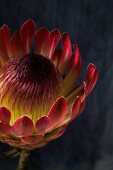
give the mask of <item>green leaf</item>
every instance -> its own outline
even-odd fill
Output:
[[[20,155],[20,151],[18,149],[14,148],[10,149],[10,150],[0,153],[0,157],[12,158]]]

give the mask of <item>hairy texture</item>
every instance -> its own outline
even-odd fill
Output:
[[[17,58],[8,62],[2,69],[0,77],[1,81],[0,86],[1,95],[0,93],[1,104],[2,104],[15,112],[16,109],[18,109],[18,116],[22,115],[24,111],[25,113],[24,114],[32,115],[35,111],[37,113],[37,117],[41,114],[46,114],[48,110],[58,96],[61,95],[62,78],[60,74],[50,60],[43,56],[30,53],[26,55],[21,57],[17,57]]]

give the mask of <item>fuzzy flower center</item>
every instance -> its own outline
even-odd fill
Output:
[[[15,58],[16,59],[11,60],[5,65],[4,66],[1,72],[0,79],[1,83],[0,84],[0,101],[1,105],[10,109],[13,114],[13,118],[12,122],[13,124],[14,120],[23,115],[29,115],[34,121],[41,116],[46,115],[54,101],[60,96],[61,96],[62,82],[62,78],[60,74],[53,64],[50,60],[43,56],[31,53],[24,56]]]

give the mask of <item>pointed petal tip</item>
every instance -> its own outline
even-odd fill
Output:
[[[58,43],[61,38],[61,34],[59,29],[57,28],[55,29],[54,29],[50,32],[50,36],[53,36],[51,37],[57,39]]]
[[[62,96],[58,98],[54,104],[59,104],[57,103],[62,104],[66,106],[68,105],[68,103],[65,97],[63,96]]]
[[[25,22],[34,22],[32,18],[30,18]]]
[[[89,63],[87,67],[87,79],[89,75],[90,78],[94,78],[93,77],[96,71],[96,73],[98,73],[98,69],[97,68],[93,63]]]
[[[73,45],[74,51],[78,50],[79,52],[79,48],[78,44],[75,44]]]
[[[9,29],[8,25],[4,24],[3,24],[1,28],[2,29]]]
[[[32,19],[28,19],[26,22],[25,21],[21,27],[20,31],[23,36],[24,36],[24,33],[25,35],[27,31],[27,33],[30,32],[33,34],[35,31],[36,27],[35,23]]]
[[[25,24],[30,24],[35,25],[35,23],[33,19],[29,18],[30,19],[26,20],[22,26]]]
[[[50,32],[58,32],[61,36],[60,30],[57,28],[54,29]]]
[[[89,63],[87,68],[90,69],[91,68],[96,69],[96,67],[93,63]]]
[[[37,32],[41,32],[39,31],[44,32],[49,32],[47,28],[46,27],[42,27],[40,28],[39,28]]]
[[[69,36],[69,33],[67,32],[63,32],[62,35],[62,37]]]
[[[9,25],[4,24],[0,29],[0,32],[2,36],[5,35],[6,36],[9,38],[10,36],[10,30],[8,26]],[[2,35],[2,34],[3,34],[4,35]]]
[[[4,24],[0,29],[0,33],[3,34],[2,37],[4,35],[8,37],[9,40],[10,36],[10,27],[9,29],[8,25]]]
[[[86,85],[86,82],[84,80],[83,82],[83,86],[85,89]]]
[[[68,45],[68,47],[69,45],[71,49],[71,42],[69,34],[66,32],[65,31],[62,35],[62,39],[63,43],[67,43]]]
[[[62,96],[58,98],[55,103],[58,102],[63,102],[64,104],[68,104],[67,99],[63,96]]]
[[[23,39],[23,37],[25,38],[27,37],[24,37],[25,36],[23,35],[27,33],[28,34],[34,34],[35,32],[36,27],[35,22],[31,19],[29,19],[25,22],[24,22],[22,26],[21,25],[20,33]],[[27,36],[28,36],[29,35],[27,35]]]
[[[95,75],[95,72],[98,73],[98,69],[97,68],[93,63],[89,63],[87,69],[91,74],[93,72]]]
[[[39,41],[41,38],[43,40],[44,37],[49,36],[49,31],[44,27],[42,27],[38,29],[35,35],[35,40]]]

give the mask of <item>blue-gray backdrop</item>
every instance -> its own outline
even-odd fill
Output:
[[[94,90],[87,99],[87,104],[83,114],[74,121],[72,123],[68,128],[64,135],[61,138],[51,142],[43,148],[33,151],[30,157],[29,170],[91,170],[113,170],[113,0],[41,0],[20,0],[16,1],[6,0],[0,0],[0,26],[5,23],[9,25],[12,31],[12,32],[18,29],[28,18],[32,18],[36,23],[38,27],[45,26],[50,30],[56,27],[58,27],[62,32],[67,31],[70,35],[73,43],[78,43],[84,63],[81,78],[85,75],[86,67],[89,62],[93,62],[98,67],[99,71],[99,80]],[[9,159],[0,158],[0,170],[15,170],[17,165],[18,157],[11,160]],[[5,144],[0,143],[0,152],[4,151],[10,147]]]

